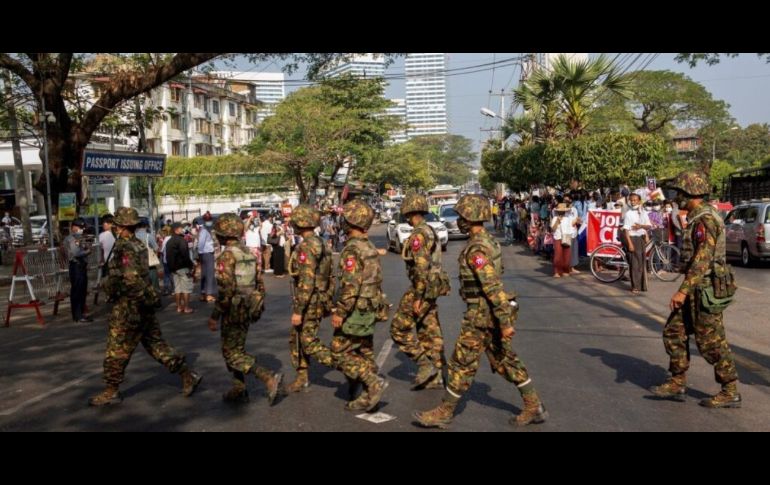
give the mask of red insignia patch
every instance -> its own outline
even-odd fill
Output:
[[[218,271],[220,272],[224,272],[225,270],[225,266],[224,264],[220,262],[218,266]]]
[[[415,237],[412,242],[412,250],[414,251],[418,251],[421,247],[421,243],[419,238]]]
[[[696,229],[695,236],[696,241],[700,243],[704,242],[706,234],[705,227],[703,224],[699,224]]]
[[[345,261],[345,270],[350,272],[354,270],[355,266],[355,258],[351,257],[348,257]]]
[[[307,254],[303,252],[300,252],[299,257],[299,262],[301,263],[305,263],[307,260]]]
[[[474,257],[473,262],[477,270],[483,267],[487,264],[487,260],[483,256],[479,254]]]
[[[123,266],[128,266],[130,263],[130,259],[128,255],[124,255],[122,258],[122,262]]]

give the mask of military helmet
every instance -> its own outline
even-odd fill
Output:
[[[124,226],[137,226],[140,222],[138,213],[135,208],[126,207],[119,207],[113,219],[115,225]]]
[[[489,202],[487,198],[477,194],[466,194],[460,198],[454,209],[462,217],[468,221],[473,222],[481,222],[488,221],[491,217],[491,211]]]
[[[320,222],[320,216],[319,212],[309,205],[305,204],[301,204],[294,208],[291,215],[291,221],[296,227],[303,228],[313,228],[318,226]]]
[[[680,190],[691,196],[709,195],[711,191],[708,176],[700,170],[688,170],[682,172],[676,177],[671,185],[671,188]]]
[[[354,199],[343,206],[343,215],[348,224],[359,228],[365,231],[368,230],[372,223],[374,216],[374,211],[366,202],[360,199]]]
[[[244,230],[244,225],[242,220],[234,213],[226,213],[219,217],[214,225],[214,231],[218,236],[228,238],[240,238]]]
[[[426,213],[429,212],[429,208],[428,203],[426,198],[419,194],[413,193],[407,195],[403,200],[400,210],[401,215],[405,215],[414,212]]]

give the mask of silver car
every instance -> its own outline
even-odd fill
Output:
[[[447,229],[449,239],[461,239],[466,238],[469,236],[462,233],[457,224],[458,215],[454,208],[455,204],[448,204],[440,205],[438,210],[440,221],[443,222]]]
[[[388,223],[387,233],[389,248],[399,253],[402,251],[404,243],[412,232],[413,228],[404,219],[400,212],[394,215],[392,220]],[[448,240],[447,228],[438,219],[433,213],[427,213],[425,217],[426,222],[434,229],[439,239],[442,251],[446,251]]]
[[[747,266],[759,260],[770,260],[770,242],[765,238],[770,235],[770,199],[763,199],[740,204],[727,214],[725,219],[726,235],[726,248],[728,256],[739,256],[743,265]]]

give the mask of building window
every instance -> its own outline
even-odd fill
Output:
[[[170,92],[171,101],[176,103],[180,102],[181,98],[181,90],[178,88],[172,88],[171,87]]]
[[[181,116],[177,114],[175,114],[171,116],[171,128],[173,129],[177,129],[177,130],[181,129]]]
[[[215,114],[219,114],[219,101],[215,100],[212,100],[212,112]]]
[[[214,127],[214,134],[219,137],[222,137],[222,125],[220,124],[215,124]]]
[[[155,153],[155,140],[153,139],[147,139],[146,142],[146,152],[151,153]]]
[[[212,149],[211,145],[200,143],[199,144],[195,144],[195,148],[196,156],[212,155]]]
[[[172,141],[171,144],[171,149],[172,155],[177,156],[181,155],[181,142],[179,141]]]
[[[230,102],[229,105],[229,113],[232,117],[236,116],[236,106],[234,103]]]
[[[209,122],[204,119],[200,118],[196,118],[195,121],[195,133],[209,134],[210,132],[210,126]]]

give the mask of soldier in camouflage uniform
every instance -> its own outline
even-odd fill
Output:
[[[330,249],[314,231],[320,221],[320,214],[309,205],[301,204],[292,211],[291,222],[296,232],[302,236],[302,241],[291,255],[289,263],[289,272],[292,277],[293,299],[293,312],[291,320],[292,325],[289,343],[292,366],[297,370],[297,378],[285,388],[290,392],[297,392],[309,387],[308,370],[310,356],[325,366],[334,367],[334,362],[330,349],[322,344],[317,335],[322,318],[330,313],[334,288],[331,271],[332,267],[332,254]]]
[[[103,406],[120,402],[122,398],[119,392],[119,385],[123,382],[125,369],[137,345],[141,342],[149,354],[171,372],[181,374],[184,396],[191,396],[202,378],[185,364],[185,357],[166,343],[162,336],[158,321],[155,315],[155,308],[160,299],[155,289],[149,282],[148,248],[135,237],[135,230],[140,221],[137,212],[134,208],[122,207],[117,210],[114,220],[118,236],[108,265],[109,273],[103,284],[106,295],[115,302],[109,318],[109,330],[104,368],[105,391],[89,400],[91,406]]]
[[[484,222],[490,220],[490,208],[487,199],[479,195],[465,195],[456,204],[455,209],[459,215],[458,225],[463,232],[471,236],[459,259],[460,281],[460,293],[467,306],[454,352],[448,364],[448,382],[442,402],[438,407],[428,411],[415,413],[414,416],[422,426],[446,428],[452,421],[455,409],[461,397],[470,387],[479,366],[482,352],[486,352],[493,370],[516,385],[524,400],[524,409],[519,415],[510,419],[510,424],[521,426],[533,423],[541,423],[547,419],[547,413],[540,400],[525,366],[512,349],[511,344],[517,312],[510,302],[515,296],[505,292],[501,279],[503,269],[500,246],[484,228]]]
[[[244,228],[243,223],[238,216],[232,213],[227,213],[219,217],[214,228],[216,236],[223,249],[215,264],[215,275],[218,286],[218,295],[208,323],[210,331],[216,331],[221,318],[221,329],[222,351],[228,370],[234,374],[233,386],[222,398],[228,402],[248,402],[248,394],[244,376],[250,373],[265,383],[270,405],[274,403],[280,387],[282,376],[256,364],[256,358],[245,351],[245,343],[250,323],[258,319],[263,309],[264,287],[260,274],[257,269],[257,260],[249,251],[241,246],[240,241]]]
[[[331,323],[335,329],[331,347],[335,362],[350,382],[362,382],[366,389],[357,399],[349,401],[346,405],[346,409],[371,411],[377,406],[388,383],[385,379],[378,376],[378,370],[373,353],[373,334],[375,322],[387,319],[387,303],[381,289],[382,275],[378,251],[368,239],[367,232],[373,220],[374,210],[362,200],[356,199],[345,204],[343,211],[344,218],[341,229],[349,236],[340,257],[339,292]]]
[[[678,175],[672,187],[677,190],[679,207],[688,210],[688,225],[684,232],[683,249],[681,257],[682,271],[685,275],[684,281],[670,303],[671,313],[663,331],[663,338],[666,351],[670,358],[669,370],[672,374],[662,385],[653,387],[651,391],[660,397],[684,401],[686,389],[685,374],[689,367],[689,335],[694,334],[699,352],[709,364],[713,365],[716,381],[721,384],[722,390],[714,396],[699,401],[702,406],[717,408],[729,407],[734,408],[741,406],[741,397],[737,389],[738,376],[733,356],[726,339],[722,313],[708,313],[701,303],[701,292],[713,284],[712,273],[729,271],[726,261],[725,230],[723,221],[717,210],[703,200],[711,192],[707,176],[700,171],[684,172]]]
[[[428,388],[443,388],[442,368],[444,359],[443,352],[443,338],[438,316],[436,301],[439,296],[448,294],[449,288],[448,277],[441,267],[441,246],[432,227],[427,224],[424,217],[429,211],[427,200],[419,194],[408,194],[401,204],[401,213],[413,228],[413,232],[403,245],[402,257],[405,261],[411,285],[402,298],[397,313],[391,323],[391,336],[402,351],[412,360],[418,364],[418,372],[413,383],[413,389]]]

